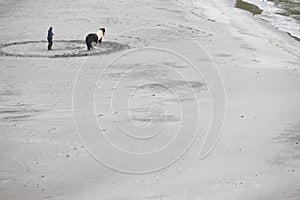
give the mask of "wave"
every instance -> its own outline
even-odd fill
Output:
[[[244,1],[255,5],[259,7],[262,11],[260,14],[254,15],[257,17],[265,20],[269,22],[280,30],[286,32],[291,35],[291,36],[299,39],[300,41],[300,0],[242,0]]]

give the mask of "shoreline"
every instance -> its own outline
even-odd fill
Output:
[[[116,51],[110,54],[90,57],[50,58],[45,57],[24,58],[0,56],[0,86],[1,96],[0,125],[3,129],[0,139],[1,158],[0,175],[0,196],[4,199],[55,199],[59,200],[76,199],[80,200],[103,199],[195,200],[210,199],[216,200],[231,199],[245,200],[260,199],[283,199],[295,200],[299,197],[300,163],[299,156],[300,92],[300,44],[283,32],[266,22],[254,17],[249,13],[234,7],[234,2],[230,0],[199,1],[141,1],[128,0],[110,1],[105,6],[91,0],[88,8],[85,2],[68,0],[54,2],[43,2],[29,1],[19,4],[17,0],[4,3],[0,20],[1,43],[43,40],[49,23],[54,27],[55,39],[67,41],[77,40],[84,37],[87,33],[105,25],[107,32],[103,40],[128,45],[131,49],[160,44],[165,50],[192,41],[197,42],[208,52],[221,74],[226,92],[226,117],[222,135],[216,147],[209,156],[202,160],[197,156],[202,135],[182,158],[172,165],[157,172],[137,175],[125,174],[108,169],[92,158],[79,138],[74,125],[74,113],[72,105],[74,90],[74,80],[82,66],[83,79],[76,91],[84,97],[93,98],[94,86],[107,63],[123,53]],[[151,56],[143,55],[114,64],[103,84],[104,92],[99,95],[99,104],[105,109],[98,111],[97,120],[105,120],[103,131],[118,140],[118,129],[114,127],[112,115],[116,115],[119,123],[125,127],[127,121],[122,114],[132,110],[118,106],[118,113],[105,112],[110,104],[111,91],[118,92],[144,84],[143,80],[164,81],[180,95],[186,92],[184,81],[180,81],[168,70],[172,69],[179,73],[192,77],[194,73],[181,62],[159,54],[154,62],[169,67],[160,69],[150,66],[131,74],[131,67],[151,63]],[[204,108],[201,112],[201,122],[206,123],[210,114],[209,109],[208,92],[200,86],[206,82],[198,79],[193,86],[197,92],[199,104]],[[203,73],[211,66],[207,58],[200,52],[195,52],[187,48],[186,51],[200,60],[203,66],[195,66]],[[157,87],[148,89],[151,98],[162,98],[158,103],[175,102],[167,98],[166,92],[157,92]],[[120,88],[108,88],[109,84],[114,85],[117,78],[127,72],[132,75],[126,78]],[[11,47],[10,52],[21,53],[29,48],[34,55],[45,53],[34,50],[35,46],[25,45],[16,50]],[[189,98],[184,98],[181,103],[188,109],[187,115],[191,121],[197,117],[189,106]],[[80,119],[85,119],[92,106],[81,106],[78,113]],[[144,105],[148,101],[142,101],[148,93],[144,93],[140,99],[136,98],[134,114],[141,112],[136,105]],[[170,113],[166,126],[176,127],[178,118]],[[150,120],[135,114],[135,123],[142,125]],[[119,32],[135,29],[136,30],[120,37]],[[153,119],[159,121],[163,117],[153,112]],[[127,98],[127,93],[117,93],[122,100]],[[140,29],[142,27],[158,27],[153,31]],[[93,123],[86,123],[86,130],[93,129]],[[89,15],[96,11],[101,10],[99,16]],[[66,45],[71,48],[75,45],[71,42]],[[200,126],[200,130],[204,131],[205,127]],[[53,53],[56,47],[54,39]],[[17,31],[22,28],[22,35]],[[81,43],[78,48],[85,48]],[[172,31],[160,32],[165,29]]]
[[[272,16],[267,15],[268,17],[265,16],[264,13],[268,7],[267,4],[260,3],[256,2],[256,5],[253,1],[245,0],[246,1],[240,0],[236,0],[235,3],[235,7],[245,10],[253,14],[253,16],[261,19],[264,20],[269,23],[280,31],[284,32],[297,41],[299,41],[300,39],[300,35],[295,35],[295,30],[297,33],[296,29],[288,29],[287,27],[283,28],[281,24],[277,21],[271,18],[269,19],[267,18]],[[294,25],[297,25],[299,31],[300,25],[300,21],[294,16],[289,16],[284,12],[289,12],[281,8],[274,5],[272,6],[277,9],[279,10],[276,13],[275,10],[273,15],[283,16],[281,17],[286,17],[290,20],[285,19],[283,19],[291,22],[289,23],[294,23]],[[268,0],[265,2],[274,3],[273,1],[268,1]],[[292,24],[288,25],[291,26]]]

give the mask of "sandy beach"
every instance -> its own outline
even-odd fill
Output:
[[[222,200],[226,199],[247,200],[298,200],[300,195],[300,43],[288,35],[248,12],[234,7],[234,1],[225,0],[201,1],[180,0],[172,1],[137,1],[133,0],[105,1],[77,1],[73,0],[57,1],[11,1],[0,1],[0,131],[0,199],[18,199],[89,200],[93,199],[116,200],[138,199],[161,200]],[[92,52],[87,52],[84,40],[88,33],[97,31],[101,27],[107,28],[101,48],[98,44]],[[51,25],[54,31],[53,51],[47,51],[46,32]]]

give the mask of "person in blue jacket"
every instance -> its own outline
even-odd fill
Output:
[[[48,37],[47,35],[48,45],[48,50],[52,50],[53,41],[53,37],[54,33],[53,35],[53,30],[51,26],[48,31]]]

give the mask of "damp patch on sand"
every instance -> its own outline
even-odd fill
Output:
[[[87,51],[85,41],[81,40],[55,40],[53,46],[53,50],[49,51],[47,49],[47,45],[48,45],[47,41],[31,41],[15,42],[3,44],[0,45],[0,56],[6,56],[21,57],[28,58],[26,57],[49,58],[56,58],[75,57],[92,56],[103,55],[112,53],[124,50],[130,47],[126,44],[122,44],[120,43],[107,41],[103,42],[101,47],[98,45],[94,45],[94,49],[91,51]]]
[[[296,160],[300,161],[300,125],[298,124],[295,125],[293,124],[290,125],[285,129],[283,133],[277,137],[273,138],[275,142],[276,142],[282,145],[282,147],[280,151],[276,153],[273,162],[274,163],[281,166],[293,166],[296,161]]]

